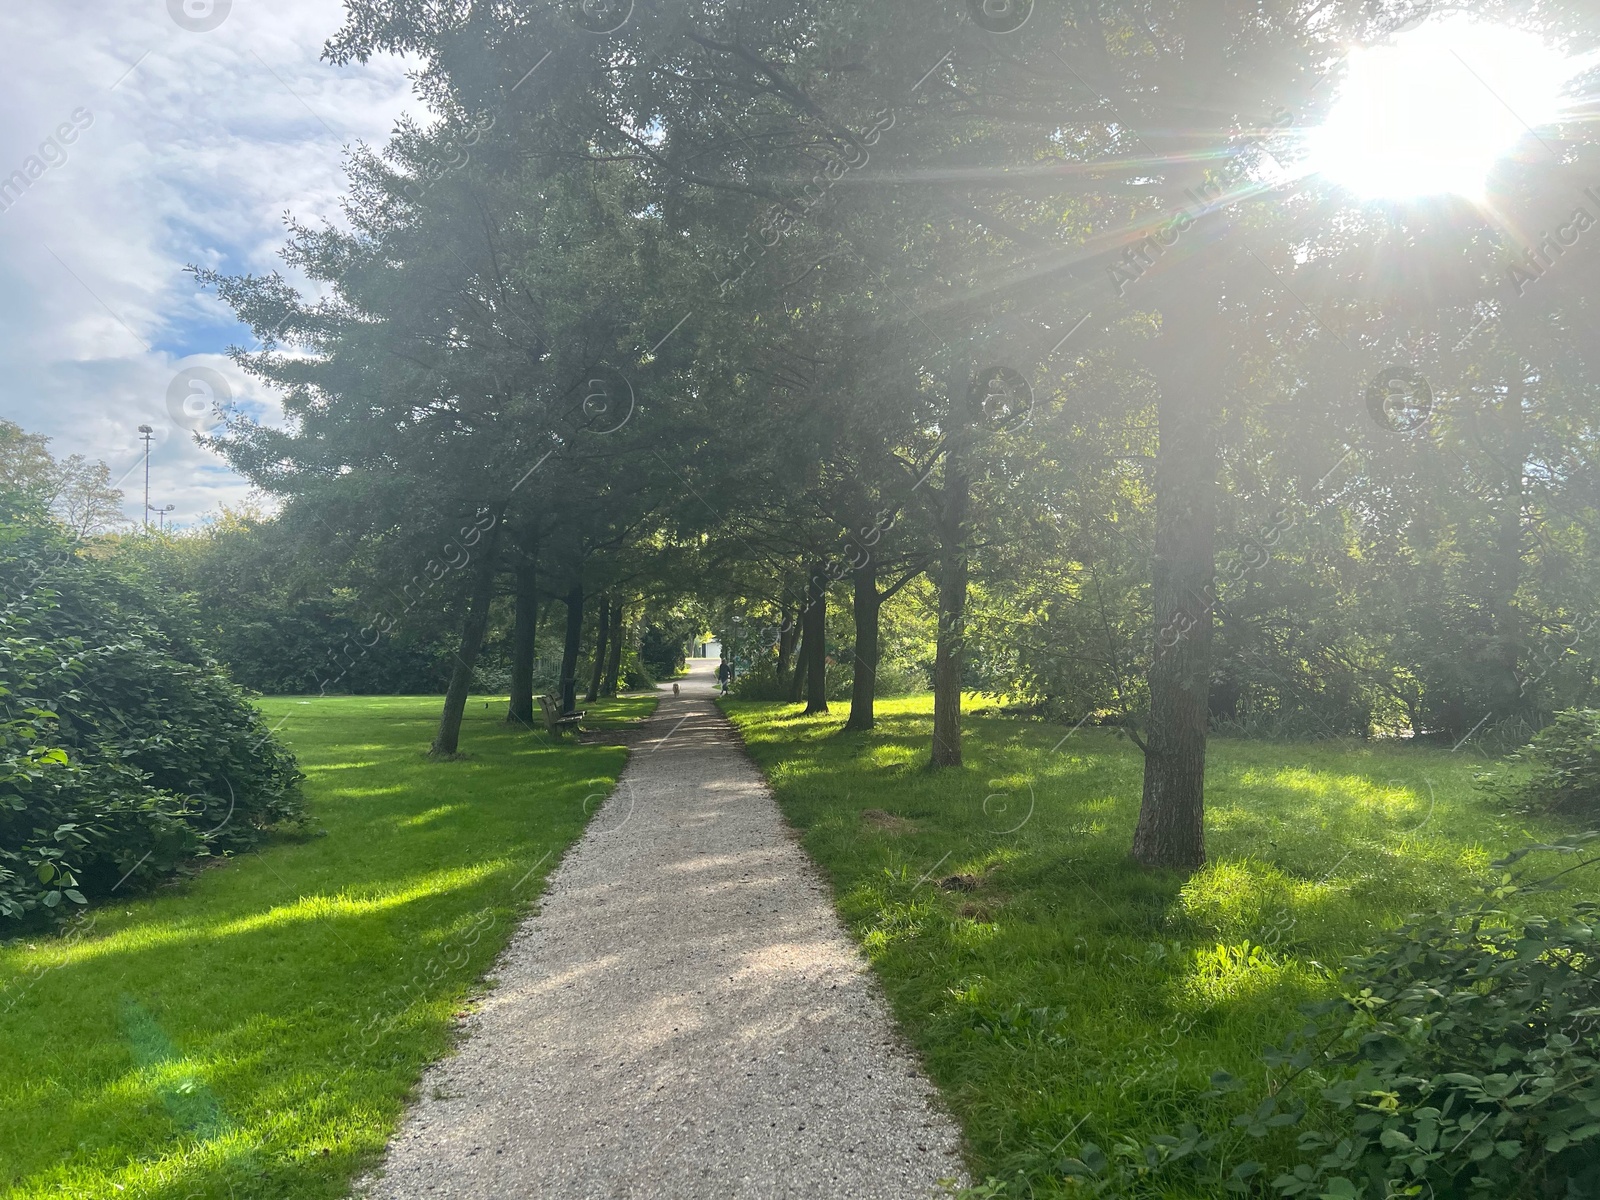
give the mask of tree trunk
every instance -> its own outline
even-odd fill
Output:
[[[458,751],[460,732],[473,673],[487,629],[492,601],[499,531],[498,521],[483,541],[480,555],[473,567],[469,596],[463,620],[461,637],[437,732],[429,754],[435,757],[454,756]]]
[[[808,594],[809,606],[804,619],[805,689],[806,702],[805,715],[829,712],[826,694],[826,615],[828,582],[825,565],[817,564],[812,571]]]
[[[618,694],[622,651],[623,619],[623,606],[619,599],[611,605],[611,629],[609,639],[608,661],[601,691],[604,696],[613,697]]]
[[[965,393],[951,395],[953,433],[946,453],[945,472],[938,523],[941,557],[937,590],[939,607],[934,676],[934,726],[930,765],[935,768],[962,766],[960,701],[964,659],[965,612],[968,583],[968,515],[970,496],[968,449],[973,401],[970,383]]]
[[[506,723],[532,728],[534,719],[533,683],[538,615],[535,563],[523,559],[518,561],[515,571],[515,608],[511,671],[510,695]]]
[[[793,653],[799,639],[799,618],[791,616],[785,609],[782,614],[782,623],[779,628],[777,648],[776,685],[780,696],[787,694],[790,681],[790,673]]]
[[[1159,448],[1156,475],[1156,522],[1152,585],[1156,646],[1148,676],[1150,703],[1142,802],[1132,850],[1135,860],[1147,867],[1194,869],[1204,864],[1204,778],[1213,631],[1216,451],[1212,397],[1195,395],[1195,387],[1180,387],[1170,376],[1162,381],[1162,398],[1158,408]],[[1164,647],[1162,635],[1177,616],[1186,633]],[[1164,311],[1164,322],[1181,320]]]
[[[598,699],[604,675],[604,668],[611,622],[609,594],[603,594],[600,599],[600,603],[596,618],[595,642],[589,687],[585,697],[586,703],[593,703]]]
[[[584,591],[582,582],[574,583],[565,599],[567,610],[566,632],[560,676],[562,714],[567,715],[576,711],[576,672],[581,643],[584,603]]]
[[[882,601],[877,590],[877,564],[870,558],[856,570],[853,579],[853,609],[855,640],[851,705],[845,730],[862,731],[873,729],[875,723],[874,708],[877,669],[879,664],[879,622]]]
[[[805,636],[805,615],[803,610],[799,619],[794,673],[789,685],[789,693],[788,698],[790,702],[799,702],[805,692],[806,678],[809,661],[808,648]]]

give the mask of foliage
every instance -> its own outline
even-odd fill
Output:
[[[1157,1179],[1225,1178],[1233,1191],[1250,1191],[1249,1179],[1268,1180],[1275,1196],[1335,1200],[1425,1196],[1451,1200],[1547,1200],[1594,1195],[1600,1177],[1600,994],[1600,957],[1596,924],[1600,903],[1580,899],[1562,916],[1520,915],[1503,907],[1514,895],[1550,891],[1551,879],[1524,886],[1504,870],[1480,898],[1392,929],[1376,949],[1347,958],[1338,998],[1304,1008],[1310,1021],[1264,1057],[1269,1087],[1232,1120],[1233,1137],[1205,1136],[1193,1124],[1143,1140],[1120,1141],[1110,1153],[1087,1141],[1062,1166],[1094,1194],[1140,1194]],[[1274,1175],[1245,1151],[1238,1134],[1268,1144],[1298,1125],[1298,1158]],[[1241,1080],[1222,1070],[1213,1073],[1208,1097],[1234,1108],[1248,1091]],[[1576,852],[1577,843],[1529,847],[1494,865],[1503,869],[1532,851]],[[1274,1079],[1272,1071],[1286,1067],[1288,1078]]]
[[[655,679],[668,679],[681,673],[686,660],[689,640],[697,635],[700,626],[694,622],[676,621],[668,625],[646,624],[643,630],[639,654],[640,664]]]
[[[265,710],[307,769],[307,808],[322,836],[283,842],[198,877],[179,895],[159,893],[92,910],[65,935],[0,944],[0,1159],[5,1196],[33,1200],[111,1200],[125,1196],[197,1197],[209,1200],[343,1200],[354,1177],[376,1164],[425,1065],[448,1050],[464,1005],[594,808],[593,794],[612,788],[627,754],[619,745],[545,745],[501,724],[501,713],[469,708],[471,760],[435,765],[416,752],[436,717],[428,700],[339,698],[264,701]],[[650,711],[649,699],[591,705],[591,717],[600,728],[623,726]]]
[[[416,694],[442,691],[450,654],[447,636],[436,610],[417,610],[405,623],[380,639],[361,636],[374,620],[375,605],[362,599],[371,592],[386,593],[362,560],[322,544],[314,535],[315,518],[292,510],[273,520],[249,511],[223,511],[197,527],[161,536],[124,537],[113,543],[112,560],[122,573],[186,596],[204,641],[241,685],[266,694]]]
[[[0,420],[0,488],[17,494],[46,509],[79,538],[99,533],[125,523],[122,512],[123,493],[110,485],[110,468],[102,461],[91,461],[79,453],[58,461],[48,450],[49,437],[28,433],[11,421]]]
[[[0,914],[12,920],[87,902],[129,883],[138,886],[161,879],[198,858],[248,848],[269,827],[300,818],[299,771],[255,710],[194,636],[194,620],[179,602],[153,588],[140,586],[80,553],[53,523],[29,505],[12,506],[0,522],[0,591],[8,600],[0,615]]]
[[[1351,1073],[1321,1091],[1322,1100],[1350,1116],[1348,1124],[1302,1134],[1300,1150],[1317,1155],[1274,1181],[1281,1196],[1351,1196],[1428,1195],[1450,1200],[1594,1196],[1600,1183],[1600,902],[1581,901],[1565,916],[1516,916],[1501,905],[1519,889],[1507,871],[1489,897],[1458,905],[1395,930],[1377,950],[1349,959],[1341,996],[1323,1009],[1284,1061]],[[1334,1044],[1317,1056],[1318,1043],[1329,1033]]]
[[[1529,745],[1510,757],[1513,761],[1531,764],[1531,773],[1512,774],[1504,771],[1485,780],[1487,788],[1516,811],[1528,813],[1558,814],[1600,823],[1600,710],[1574,709],[1557,713],[1552,723],[1535,735]]]

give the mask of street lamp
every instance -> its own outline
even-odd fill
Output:
[[[148,532],[148,520],[151,509],[150,502],[150,457],[153,428],[145,423],[137,427],[145,445],[144,454],[144,499],[145,513],[143,522],[145,531]]]
[[[148,529],[148,511],[154,511],[158,517],[158,532],[164,532],[164,521],[166,514],[171,513],[175,508],[175,504],[170,503],[163,507],[152,507],[147,504],[146,527]]]

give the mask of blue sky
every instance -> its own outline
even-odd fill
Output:
[[[259,273],[279,269],[286,211],[305,219],[337,218],[345,148],[360,141],[380,146],[402,113],[424,116],[398,58],[338,69],[320,61],[321,46],[341,23],[340,0],[7,0],[0,10],[0,183],[17,171],[36,176],[16,196],[0,190],[0,289],[0,416],[50,436],[57,456],[78,452],[107,461],[115,477],[127,472],[125,513],[137,520],[143,504],[139,424],[153,426],[152,503],[173,505],[177,524],[192,524],[220,505],[245,502],[249,487],[173,418],[167,398],[175,376],[201,367],[216,371],[239,406],[269,422],[279,413],[275,397],[227,361],[225,348],[251,339],[214,296],[199,291],[183,268],[188,264]]]

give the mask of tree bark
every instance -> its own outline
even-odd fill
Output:
[[[604,675],[605,660],[607,653],[611,622],[609,594],[602,594],[596,617],[595,641],[589,687],[585,697],[586,703],[593,703],[598,699]]]
[[[1215,594],[1216,448],[1214,379],[1195,379],[1195,368],[1204,351],[1194,339],[1215,334],[1199,314],[1176,304],[1163,309],[1164,340],[1170,338],[1158,412],[1155,549],[1152,574],[1156,644],[1149,672],[1150,715],[1145,740],[1145,764],[1142,803],[1132,848],[1133,858],[1146,867],[1191,870],[1205,864],[1204,786]],[[1188,630],[1173,641],[1173,620]],[[1184,363],[1190,364],[1190,378],[1180,383]]]
[[[463,618],[462,631],[438,729],[430,750],[432,757],[448,757],[458,753],[460,732],[473,673],[487,629],[492,601],[499,533],[498,521],[483,540],[479,558],[473,566],[468,600]]]
[[[829,709],[826,694],[826,615],[828,582],[825,565],[819,563],[813,567],[807,592],[809,605],[804,618],[804,638],[806,714],[828,713]]]
[[[792,702],[799,702],[805,693],[806,677],[809,662],[808,649],[805,637],[805,614],[803,609],[797,626],[796,640],[797,644],[794,672],[790,682],[788,699]]]
[[[938,518],[941,558],[937,588],[939,606],[934,677],[934,725],[930,765],[935,768],[962,766],[961,723],[961,686],[964,663],[965,612],[968,586],[968,518],[970,502],[969,447],[973,402],[970,382],[965,393],[951,395],[952,434],[945,461],[945,475]]]
[[[608,661],[601,691],[604,696],[613,697],[618,694],[621,664],[623,624],[623,604],[618,600],[611,604],[611,629],[609,639]]]
[[[564,600],[567,607],[566,632],[560,676],[562,714],[567,715],[576,711],[576,674],[581,641],[584,606],[584,590],[581,581],[573,584]]]
[[[873,728],[875,721],[874,708],[877,670],[879,663],[879,625],[882,600],[877,590],[877,563],[870,558],[853,572],[853,610],[855,637],[852,691],[850,713],[844,729],[851,731],[865,731]]]
[[[785,610],[782,614],[782,623],[779,628],[777,647],[776,684],[780,696],[786,695],[789,687],[792,657],[799,640],[800,625],[797,616],[792,616]]]
[[[510,695],[506,723],[532,728],[534,719],[533,683],[538,615],[538,604],[536,588],[536,568],[534,562],[524,559],[518,561],[515,571],[515,608],[512,653]]]

